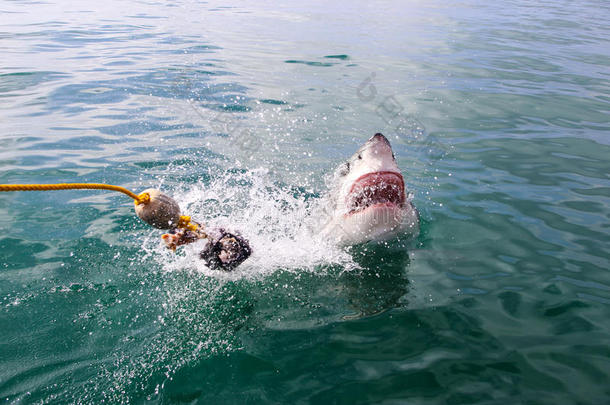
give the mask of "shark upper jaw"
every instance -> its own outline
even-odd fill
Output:
[[[363,213],[368,210],[385,209],[404,209],[406,200],[404,180],[400,173],[391,171],[379,171],[365,174],[356,179],[352,184],[348,194],[345,199],[346,212],[343,216],[348,217],[357,214]]]

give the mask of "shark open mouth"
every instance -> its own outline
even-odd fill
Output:
[[[403,177],[398,172],[379,172],[369,173],[358,178],[353,184],[347,198],[346,204],[348,208],[348,215],[354,214],[375,206],[391,206],[404,207],[405,201],[405,189]]]

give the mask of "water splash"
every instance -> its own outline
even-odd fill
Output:
[[[194,270],[219,279],[234,280],[247,276],[256,277],[281,269],[291,271],[318,271],[329,266],[337,265],[349,270],[356,268],[351,255],[320,235],[319,231],[325,220],[324,207],[325,200],[314,193],[274,182],[267,169],[233,170],[216,177],[207,184],[200,182],[175,192],[182,210],[209,227],[220,226],[232,231],[239,231],[253,246],[253,255],[234,272],[228,273],[211,270],[197,256],[206,242],[202,241],[185,247],[175,255],[165,250],[159,242],[158,235],[151,236],[145,243],[145,248],[166,271]]]

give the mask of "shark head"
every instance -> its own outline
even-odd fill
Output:
[[[419,225],[418,215],[416,209],[407,198],[404,180],[396,163],[390,143],[386,137],[379,133],[372,137],[348,160],[339,166],[334,174],[331,188],[332,218],[325,231],[334,234],[342,244],[356,244],[374,240],[385,240],[404,232],[416,233]]]

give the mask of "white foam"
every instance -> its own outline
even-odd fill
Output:
[[[159,233],[154,233],[145,243],[147,255],[155,258],[165,271],[193,270],[214,277],[227,280],[265,275],[280,269],[290,271],[322,271],[326,268],[338,265],[350,270],[356,266],[350,254],[321,236],[319,231],[324,221],[324,199],[294,191],[291,186],[275,183],[267,169],[256,170],[227,172],[216,177],[208,184],[199,183],[172,192],[184,213],[209,227],[223,227],[230,231],[237,231],[249,241],[253,250],[252,256],[233,272],[225,272],[209,269],[199,257],[199,253],[206,242],[202,241],[179,248],[179,252],[174,254],[166,250],[160,242]]]

